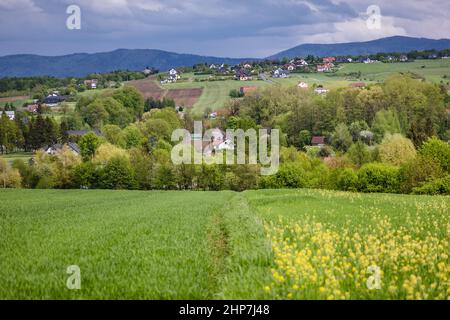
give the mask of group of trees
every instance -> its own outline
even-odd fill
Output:
[[[286,133],[287,142],[298,148],[303,148],[305,136],[326,136],[327,140],[335,142],[335,147],[345,152],[351,143],[347,133],[351,134],[353,142],[360,134],[365,135],[368,143],[380,142],[386,133],[400,133],[411,139],[416,147],[420,146],[429,137],[438,136],[444,139],[450,139],[449,122],[446,111],[448,97],[446,89],[430,83],[415,80],[407,76],[399,75],[390,77],[383,85],[374,85],[364,89],[348,88],[332,90],[325,96],[317,96],[313,91],[294,88],[271,87],[257,94],[247,96],[241,100],[231,101],[228,106],[231,115],[246,119],[253,119],[255,126],[279,128]]]
[[[272,87],[237,100],[229,100],[227,116],[216,119],[203,119],[204,127],[218,127],[224,129],[278,128],[281,132],[281,163],[278,174],[262,178],[257,165],[173,165],[170,156],[173,145],[170,138],[174,129],[185,128],[192,132],[192,119],[188,111],[181,119],[170,100],[144,100],[141,94],[133,87],[124,87],[105,94],[79,98],[74,112],[63,115],[59,125],[51,118],[45,118],[40,114],[23,121],[19,112],[13,122],[3,115],[0,121],[0,144],[2,153],[15,149],[36,150],[53,143],[66,141],[65,130],[82,128],[101,129],[102,137],[90,133],[77,141],[82,155],[76,155],[67,147],[51,156],[42,151],[36,152],[32,166],[17,160],[11,165],[2,163],[1,168],[5,186],[21,186],[31,188],[69,188],[148,189],[241,190],[257,188],[323,188],[349,191],[441,194],[450,194],[450,146],[440,139],[449,139],[449,122],[445,111],[447,95],[439,86],[411,79],[405,76],[394,76],[381,85],[376,85],[363,89],[346,88],[332,91],[327,96],[318,96],[311,91],[294,88]],[[328,146],[311,146],[311,137],[324,136]]]

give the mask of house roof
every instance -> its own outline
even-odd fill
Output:
[[[325,144],[325,137],[323,136],[313,136],[311,142],[314,145],[318,145]]]

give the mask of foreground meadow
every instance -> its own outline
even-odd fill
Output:
[[[449,240],[449,197],[425,197],[375,194],[371,195],[314,190],[265,190],[240,193],[226,192],[170,192],[1,190],[0,195],[0,299],[222,299],[448,299],[450,295]],[[81,290],[68,290],[66,268],[71,265],[79,265],[81,272]]]

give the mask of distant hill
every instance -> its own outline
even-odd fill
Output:
[[[198,63],[219,64],[225,63],[232,65],[237,64],[243,61],[260,60],[258,59],[244,58],[240,59],[215,57],[176,53],[159,50],[147,49],[119,49],[111,52],[88,54],[82,53],[60,56],[14,55],[0,57],[0,77],[13,76],[41,76],[45,75],[59,77],[82,77],[92,73],[102,73],[117,70],[129,70],[136,71],[143,70],[146,66],[153,67],[163,72],[173,68],[184,66],[191,66]],[[396,36],[367,42],[344,43],[338,44],[304,44],[274,55],[268,58],[277,58],[313,55],[317,56],[362,55],[383,52],[407,52],[415,50],[443,49],[450,48],[450,39],[437,40]]]
[[[18,55],[13,55],[0,57],[0,77],[13,76],[43,76],[45,75],[59,77],[82,77],[92,73],[102,73],[117,70],[130,70],[135,71],[144,70],[146,66],[153,67],[162,71],[166,71],[172,68],[184,66],[191,66],[198,63],[219,64],[225,63],[233,65],[249,59],[242,59],[224,58],[184,54],[179,54],[160,50],[146,49],[136,49],[132,50],[124,49],[119,49],[111,52],[88,54],[82,53],[60,56]]]
[[[396,52],[401,53],[405,53],[416,50],[429,50],[433,49],[440,50],[450,48],[450,39],[433,40],[433,39],[407,37],[401,36],[396,36],[365,42],[340,43],[334,44],[303,44],[298,46],[276,54],[270,57],[274,59],[289,58],[300,56],[306,57],[308,55],[312,55],[321,57],[328,56],[353,55],[361,55],[381,53],[392,53]]]

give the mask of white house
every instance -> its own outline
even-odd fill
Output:
[[[273,77],[276,78],[287,78],[289,74],[288,71],[281,69],[276,69],[273,73]]]
[[[303,89],[307,89],[309,86],[308,84],[302,81],[302,83],[301,81],[298,85],[298,87]]]
[[[316,92],[314,93],[321,94],[325,94],[329,92],[329,90],[321,86],[317,87],[314,91]]]
[[[7,117],[11,120],[14,120],[15,118],[15,111],[2,111],[1,113],[0,111],[0,116],[4,115],[3,114],[3,112],[5,113]]]

